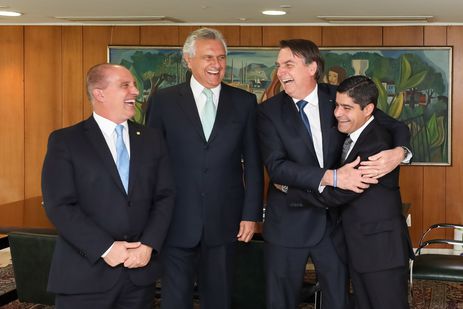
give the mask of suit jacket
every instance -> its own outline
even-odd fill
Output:
[[[413,259],[413,252],[404,216],[402,214],[402,205],[399,186],[399,166],[396,169],[379,179],[379,183],[371,186],[362,193],[356,193],[327,186],[321,195],[314,196],[322,202],[319,207],[334,206],[341,206],[341,218],[338,229],[333,233],[340,252],[345,252],[355,271],[362,273],[378,271],[399,267],[404,267],[408,265],[409,257]],[[369,156],[392,147],[392,140],[390,134],[377,123],[375,119],[363,130],[344,163],[353,162],[358,155],[363,160],[367,160]],[[317,202],[311,199],[314,195],[308,198],[311,205],[317,205]],[[342,246],[347,245],[347,254]],[[345,236],[345,244],[341,239]]]
[[[337,123],[334,115],[336,87],[325,84],[318,84],[319,110],[322,136],[324,167],[320,168],[312,140],[308,134],[300,117],[292,98],[283,91],[260,105],[258,112],[258,127],[262,156],[271,180],[269,187],[264,227],[264,237],[267,241],[279,245],[293,247],[308,247],[317,244],[321,239],[325,232],[327,221],[327,210],[319,207],[304,207],[303,202],[295,203],[292,194],[299,195],[298,189],[302,193],[316,191],[326,170],[336,167],[339,162],[343,143],[345,136],[337,130]],[[394,138],[394,145],[403,145],[409,147],[410,134],[406,126],[377,110],[375,116],[379,122],[392,131]],[[272,183],[286,184],[290,187],[287,195],[275,189]],[[331,211],[336,218],[336,211]]]
[[[190,248],[196,246],[201,239],[208,245],[217,245],[236,241],[240,220],[255,221],[262,221],[262,200],[263,174],[255,127],[256,97],[243,90],[222,83],[215,123],[208,142],[206,141],[191,88],[188,82],[175,86],[160,90],[151,98],[146,120],[146,125],[161,129],[166,139],[173,168],[177,194],[172,223],[168,234],[167,243],[172,246]]]
[[[42,187],[45,210],[52,223],[56,226],[59,234],[50,271],[48,288],[51,292],[68,294],[102,292],[112,287],[120,276],[123,266],[111,267],[100,257],[115,241],[139,241],[153,248],[153,255],[148,265],[142,268],[128,269],[130,279],[137,285],[147,285],[153,283],[160,274],[159,253],[165,240],[174,202],[172,176],[170,172],[166,146],[159,131],[143,127],[129,121],[130,151],[130,166],[128,195],[124,189],[113,158],[102,133],[94,118],[90,118],[73,126],[55,131],[49,137],[48,148],[42,171]]]

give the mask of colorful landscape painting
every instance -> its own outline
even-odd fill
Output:
[[[338,84],[346,77],[359,74],[368,76],[374,80],[380,92],[378,107],[393,117],[403,121],[409,126],[412,137],[413,164],[449,165],[451,157],[450,131],[451,117],[451,87],[452,49],[448,47],[424,48],[366,48],[320,49],[325,62],[325,74],[321,82]],[[137,114],[134,121],[143,123],[148,98],[159,89],[175,85],[189,79],[189,71],[183,66],[180,48],[109,46],[108,51],[108,62],[124,65],[132,72],[140,86],[140,95],[137,101]],[[279,83],[274,73],[278,49],[272,48],[229,48],[225,82],[256,94],[259,101],[280,91]]]

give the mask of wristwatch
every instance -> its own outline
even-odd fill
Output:
[[[408,148],[404,146],[402,146],[402,148],[404,151],[404,157],[403,161],[404,160],[409,156],[410,152]]]

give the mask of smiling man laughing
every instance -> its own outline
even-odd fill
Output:
[[[271,180],[269,189],[264,228],[266,271],[266,300],[268,308],[282,308],[291,309],[297,307],[307,261],[310,256],[315,266],[323,295],[322,309],[343,309],[348,306],[347,293],[347,274],[346,267],[337,254],[331,232],[336,225],[337,211],[309,205],[300,196],[312,191],[316,192],[327,186],[338,187],[360,193],[378,180],[372,177],[366,177],[371,172],[355,169],[360,160],[358,159],[338,169],[342,147],[345,135],[337,130],[334,114],[336,90],[334,86],[318,83],[323,71],[323,63],[318,48],[312,41],[300,39],[281,40],[279,54],[276,62],[277,76],[284,90],[260,105],[258,112],[258,129],[262,155]],[[375,111],[375,119],[391,132],[394,141],[393,146],[408,146],[409,142],[408,128],[403,124],[389,117],[380,111]],[[381,151],[378,156],[386,160],[374,162],[374,169],[380,169],[384,173],[390,172],[403,160],[404,152],[401,147],[395,149]]]
[[[166,309],[191,309],[193,305],[193,288],[196,281],[199,286],[201,309],[226,309],[231,307],[231,289],[235,246],[237,241],[249,242],[253,236],[256,222],[262,220],[262,199],[263,175],[255,126],[256,96],[241,89],[232,87],[222,82],[225,73],[227,48],[222,34],[215,29],[203,28],[191,33],[186,40],[183,49],[183,59],[193,75],[185,83],[160,90],[151,98],[146,121],[147,125],[159,128],[164,132],[172,159],[176,185],[176,204],[163,258],[164,272],[162,282],[162,295],[161,308]]]

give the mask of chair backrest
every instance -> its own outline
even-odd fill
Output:
[[[50,234],[45,234],[26,232],[10,232],[8,235],[15,277],[17,293],[19,301],[24,302],[50,305],[54,305],[54,295],[47,292],[48,276],[52,257],[57,236]]]
[[[234,261],[235,269],[233,281],[232,304],[232,308],[249,309],[265,309],[265,285],[264,262],[264,242],[258,235],[254,235],[254,239],[248,243],[238,242],[236,250],[237,250]]]

